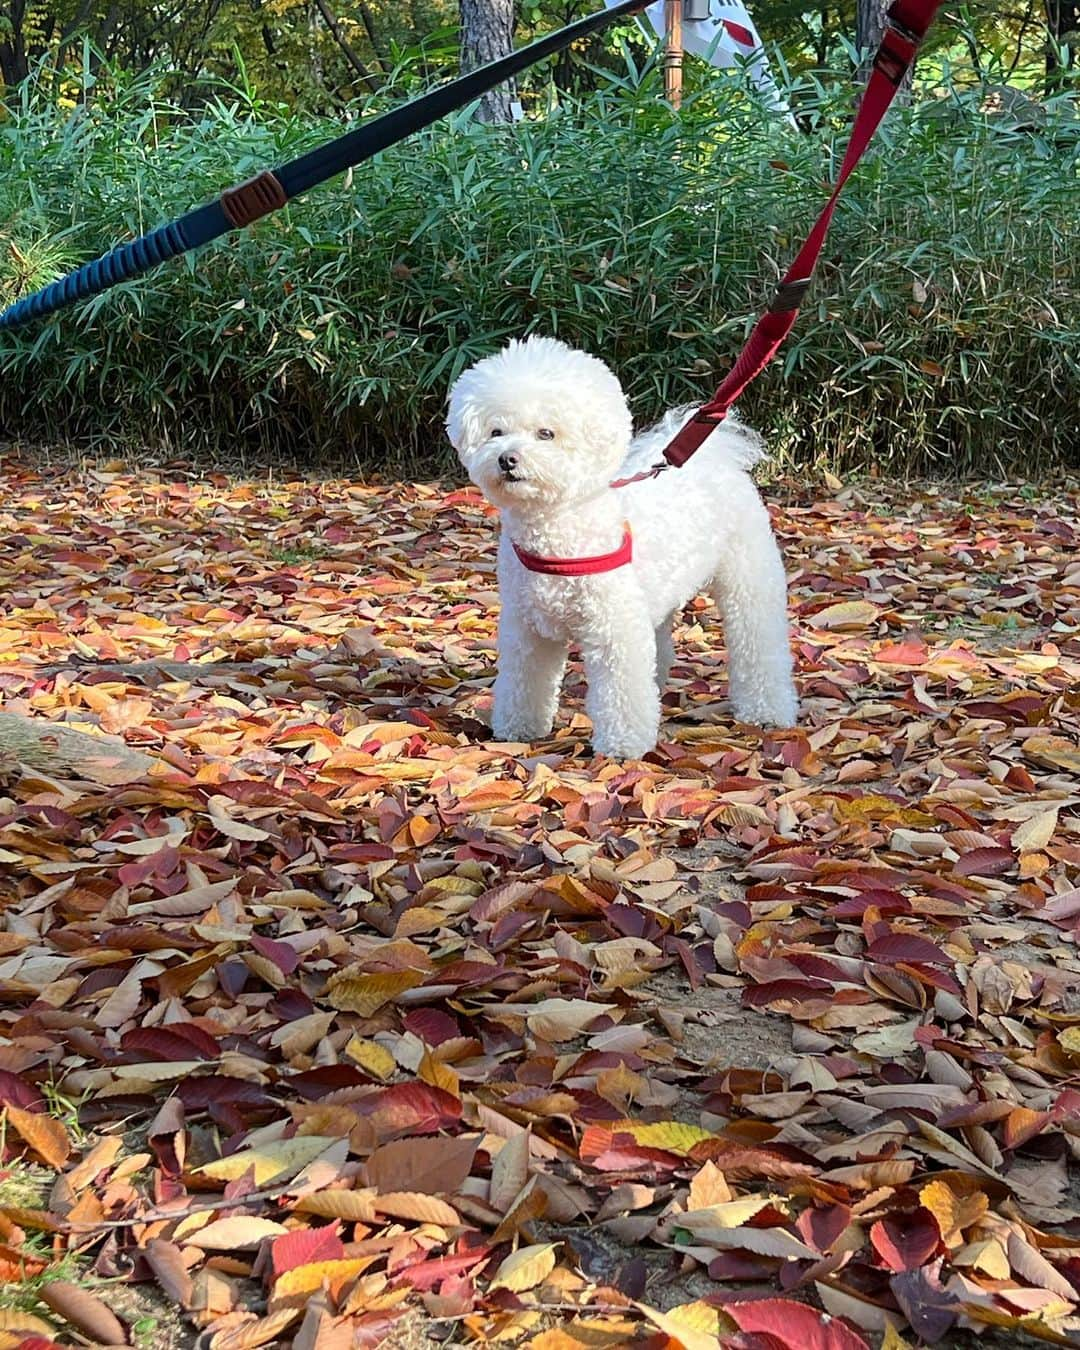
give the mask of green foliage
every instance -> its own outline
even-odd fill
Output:
[[[729,77],[709,78],[675,119],[658,98],[655,70],[640,71],[625,51],[622,75],[577,104],[566,100],[546,119],[493,130],[459,115],[243,233],[18,335],[0,335],[0,425],[17,437],[308,457],[349,454],[368,470],[446,466],[440,422],[447,384],[465,364],[513,334],[548,331],[606,356],[626,383],[640,417],[707,395],[738,349],[757,310],[811,222],[846,136],[850,86],[805,78],[791,91],[810,130],[802,135],[756,109]],[[1066,462],[1080,442],[1080,228],[1077,211],[1080,123],[1067,93],[1043,105],[985,89],[944,86],[895,115],[844,196],[817,284],[784,353],[746,399],[743,412],[797,462],[947,470],[1017,470]],[[335,134],[341,125],[234,95],[188,115],[155,99],[145,78],[69,115],[30,88],[0,131],[0,294],[8,298],[37,279],[180,213],[227,185]]]

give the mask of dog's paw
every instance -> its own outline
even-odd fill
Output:
[[[617,734],[612,736],[594,735],[592,742],[594,753],[606,758],[619,762],[640,760],[656,746],[656,736],[647,739],[629,734]]]
[[[494,740],[499,743],[526,744],[544,740],[551,736],[552,724],[544,725],[538,722],[530,723],[526,721],[507,719],[493,719],[492,732]]]
[[[789,729],[796,725],[798,717],[798,701],[793,689],[773,692],[770,696],[738,701],[734,704],[734,711],[740,722],[767,728]]]

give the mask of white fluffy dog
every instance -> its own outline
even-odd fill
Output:
[[[519,340],[461,374],[450,392],[447,433],[470,477],[500,513],[503,528],[497,562],[501,607],[498,672],[494,691],[493,732],[501,741],[528,742],[551,734],[569,645],[581,647],[595,751],[615,759],[639,758],[657,744],[662,693],[673,659],[671,628],[683,605],[709,587],[724,615],[733,710],[742,721],[790,727],[798,713],[788,638],[786,577],[767,513],[747,470],[762,454],[759,438],[736,422],[722,423],[685,467],[619,489],[608,486],[617,473],[631,474],[651,465],[691,412],[684,409],[632,441],[632,418],[620,382],[603,362],[551,338]],[[587,575],[555,575],[526,566],[553,560],[592,559],[610,553],[617,566]],[[617,558],[628,524],[633,561]]]

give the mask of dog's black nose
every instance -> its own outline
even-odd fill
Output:
[[[505,474],[511,474],[517,467],[519,461],[517,456],[508,452],[503,452],[498,458],[498,465],[501,471]]]

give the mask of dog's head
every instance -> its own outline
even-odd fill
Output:
[[[536,337],[512,342],[500,352],[477,363],[458,378],[449,395],[448,436],[471,479],[494,505],[536,513],[578,500],[605,486],[621,465],[631,440],[631,415],[619,381],[603,362],[551,338]]]

